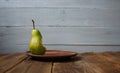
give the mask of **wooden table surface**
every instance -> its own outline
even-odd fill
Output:
[[[92,52],[88,52],[86,53],[81,53],[75,57],[70,60],[62,61],[55,61],[57,62],[53,61],[42,61],[34,60],[29,57],[24,53],[16,53],[12,54],[0,55],[0,73],[120,73],[120,52],[104,52],[98,53]]]

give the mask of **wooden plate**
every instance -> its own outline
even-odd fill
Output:
[[[70,59],[72,57],[77,55],[77,53],[75,52],[69,51],[55,50],[46,50],[45,54],[43,55],[35,55],[29,52],[27,52],[27,55],[32,57],[33,59],[46,60],[61,60]]]

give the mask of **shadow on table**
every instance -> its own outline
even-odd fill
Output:
[[[44,59],[32,57],[29,57],[30,60],[38,61],[45,62],[71,62],[78,61],[82,59],[82,57],[77,55],[78,56],[71,57],[59,58],[54,58],[56,59],[50,58],[52,59],[48,58],[50,59]]]

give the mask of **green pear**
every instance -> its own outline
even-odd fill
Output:
[[[29,44],[29,50],[32,54],[39,55],[43,55],[45,53],[46,49],[42,43],[42,36],[39,30],[35,28],[34,20],[32,20],[33,24],[32,36]]]

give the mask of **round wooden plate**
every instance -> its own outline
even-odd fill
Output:
[[[46,50],[45,54],[43,55],[35,55],[29,52],[27,52],[27,55],[30,56],[35,59],[44,60],[62,60],[70,58],[77,55],[77,53],[75,52],[69,51],[55,50]]]

